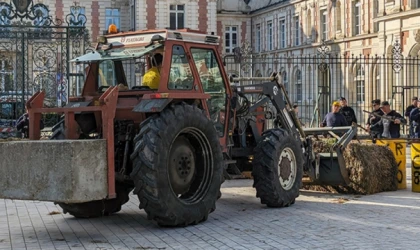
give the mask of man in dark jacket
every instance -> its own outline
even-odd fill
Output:
[[[340,103],[341,107],[339,112],[344,116],[347,122],[347,126],[351,126],[353,122],[357,124],[357,120],[354,109],[350,107],[349,108],[347,101],[345,97],[342,97],[338,100],[340,100]]]
[[[383,125],[374,126],[372,130],[371,127],[371,126],[381,121],[381,118],[371,114],[371,116],[370,114],[366,123],[366,130],[368,130],[370,134],[373,138],[380,138],[383,132]],[[376,99],[372,101],[372,105],[373,109],[372,113],[376,114],[381,116],[385,114],[383,112],[380,108],[381,101],[380,100],[380,99]]]
[[[409,117],[410,121],[410,126],[413,126],[413,133],[411,138],[420,138],[420,102],[417,102],[417,107],[411,110]]]
[[[394,110],[391,110],[390,105],[388,101],[383,101],[381,104],[381,109],[384,113],[384,115],[389,119],[383,118],[380,119],[382,120],[376,123],[377,124],[372,125],[370,129],[376,129],[377,126],[383,126],[383,132],[381,137],[386,138],[400,138],[400,124],[405,124],[407,123],[405,118],[400,114]]]
[[[412,118],[411,120],[410,115],[411,111],[417,108],[418,101],[418,97],[413,97],[412,100],[412,104],[406,108],[405,114],[404,114],[408,121],[409,127],[409,137],[412,138],[413,138],[414,134],[414,125],[412,123]]]

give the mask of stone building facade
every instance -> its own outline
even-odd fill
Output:
[[[330,108],[330,102],[344,95],[356,110],[359,120],[364,119],[363,109],[370,109],[370,101],[377,98],[391,101],[393,108],[401,112],[411,101],[411,96],[419,96],[419,87],[420,65],[419,61],[420,37],[420,25],[417,20],[420,14],[420,1],[412,0],[293,0],[262,1],[225,0],[218,3],[218,34],[224,39],[231,39],[232,28],[237,32],[236,46],[241,46],[245,40],[251,43],[253,68],[246,73],[237,65],[233,64],[228,67],[229,72],[236,75],[249,74],[267,76],[273,71],[281,72],[285,84],[293,101],[302,106],[302,116],[307,122],[320,119]],[[229,46],[232,41],[224,41],[221,53],[233,52]]]
[[[216,34],[221,37],[220,53],[228,58],[227,70],[230,75],[268,76],[273,71],[282,73],[283,80],[293,101],[302,106],[301,116],[307,120],[314,119],[314,110],[318,110],[318,118],[328,111],[331,101],[341,96],[346,96],[350,104],[358,109],[361,118],[365,117],[360,110],[368,108],[372,99],[379,98],[392,101],[396,109],[400,111],[407,105],[411,96],[420,95],[418,90],[420,70],[417,58],[420,50],[420,26],[418,21],[420,13],[420,0],[245,0],[106,0],[94,1],[77,1],[86,17],[86,26],[90,33],[92,42],[106,31],[109,24],[114,22],[120,31],[169,28],[188,28]],[[62,0],[39,0],[48,7],[52,16],[65,20],[74,1]],[[248,54],[250,59],[239,63],[231,57],[239,51],[245,60]],[[399,61],[396,52],[400,52],[400,58],[405,59]],[[244,49],[247,43],[250,49]]]

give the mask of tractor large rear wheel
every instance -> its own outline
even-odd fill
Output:
[[[257,197],[261,198],[261,203],[271,207],[286,207],[294,203],[299,194],[299,190],[302,182],[303,168],[303,153],[298,141],[284,130],[280,129],[273,129],[265,132],[255,150],[252,173],[254,180],[254,186],[257,192]]]
[[[135,184],[134,193],[138,195],[140,202],[140,208],[144,208],[149,218],[156,221],[160,226],[184,226],[198,223],[207,219],[209,213],[215,210],[215,204],[220,194],[220,190],[223,171],[223,158],[218,136],[213,124],[199,108],[185,104],[170,106],[159,114],[150,117],[141,124],[141,130],[134,140],[135,148],[131,157],[133,161],[133,170],[131,176]]]
[[[96,217],[107,216],[120,211],[123,204],[129,201],[129,193],[134,189],[126,184],[116,183],[116,198],[112,199],[101,200],[97,200],[83,203],[70,203],[56,202],[62,208],[64,213],[68,213],[73,216],[77,218],[92,218]],[[65,139],[65,135],[63,126],[58,128],[53,133],[51,140],[58,140]]]

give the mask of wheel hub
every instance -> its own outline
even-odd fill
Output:
[[[169,176],[172,188],[176,195],[180,195],[186,193],[189,189],[194,176],[195,170],[195,159],[193,150],[188,140],[184,139],[177,139],[173,145],[170,156],[169,169]]]
[[[282,152],[279,159],[278,170],[280,183],[283,189],[288,190],[292,188],[295,182],[297,172],[297,168],[295,156],[291,148],[285,148]]]

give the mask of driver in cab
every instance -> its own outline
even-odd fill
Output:
[[[147,86],[151,89],[158,89],[159,84],[160,80],[160,72],[162,65],[163,58],[162,54],[157,53],[159,54],[154,54],[151,58],[151,63],[152,67],[147,71],[143,77],[142,86]]]

